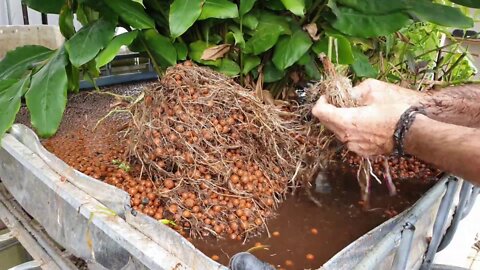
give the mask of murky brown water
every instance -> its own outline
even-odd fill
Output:
[[[358,203],[359,197],[359,190],[354,176],[350,173],[343,171],[338,171],[331,174],[330,179],[333,185],[332,193],[327,195],[317,195],[323,206],[319,207],[312,203],[303,192],[291,197],[279,207],[277,218],[268,222],[268,227],[271,234],[278,231],[279,235],[269,237],[266,233],[259,237],[253,238],[244,244],[238,241],[208,239],[207,241],[200,239],[194,240],[194,245],[209,256],[219,256],[220,262],[228,265],[229,258],[237,252],[245,251],[259,244],[268,245],[268,249],[257,249],[251,252],[261,259],[279,267],[290,269],[318,268],[339,251],[364,234],[388,219],[389,215],[385,210],[401,212],[416,201],[431,185],[414,181],[405,181],[396,184],[400,193],[394,197],[390,197],[385,187],[375,184],[372,196],[372,208],[368,212],[363,211]],[[314,260],[305,259],[308,253],[314,255]],[[293,262],[293,266],[287,267],[286,260]]]

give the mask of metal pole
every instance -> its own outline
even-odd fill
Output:
[[[41,13],[41,20],[43,25],[48,25],[48,19],[47,14],[43,13]]]
[[[467,203],[468,198],[471,193],[472,184],[466,181],[463,181],[463,184],[460,193],[460,200],[454,214],[453,219],[451,224],[448,228],[436,252],[438,252],[444,249],[451,241],[452,240],[464,212],[466,203]]]
[[[436,253],[441,240],[441,236],[446,223],[449,212],[455,196],[456,191],[460,182],[454,177],[449,177],[449,181],[447,183],[447,189],[443,197],[439,207],[433,228],[432,238],[429,245],[423,262],[419,270],[426,270],[430,269],[434,257]]]
[[[411,247],[415,230],[416,229],[414,225],[408,222],[404,225],[404,228],[402,232],[402,237],[399,248],[398,249],[393,262],[392,267],[393,270],[406,270],[407,264],[411,249]]]
[[[12,25],[13,23],[12,24],[11,11],[10,0],[6,0],[6,4],[7,18],[7,23],[8,25]]]
[[[22,12],[24,25],[29,25],[28,9],[26,5],[23,2],[22,5]]]

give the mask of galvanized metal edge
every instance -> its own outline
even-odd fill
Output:
[[[124,220],[95,199],[69,182],[63,181],[61,176],[55,172],[39,157],[8,133],[1,141],[0,156],[0,174],[3,183],[21,206],[41,224],[52,238],[76,256],[84,259],[88,262],[97,262],[107,269],[193,269],[178,258],[160,246],[156,242],[131,226]]]
[[[45,149],[41,143],[37,135],[29,128],[21,124],[14,124],[9,133],[15,137],[20,142],[36,154],[51,168],[58,174],[63,176],[74,185],[102,203],[119,215],[124,217],[125,206],[130,204],[130,198],[128,193],[122,190],[98,180],[82,173],[76,170],[54,155]]]

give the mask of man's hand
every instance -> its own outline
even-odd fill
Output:
[[[386,154],[390,154],[393,150],[394,145],[393,140],[393,135],[396,124],[402,114],[410,105],[408,104],[393,104],[373,105],[351,108],[339,108],[327,103],[323,95],[317,102],[312,110],[312,114],[318,118],[328,129],[335,133],[336,137],[341,141],[347,145],[348,149],[364,157]]]
[[[321,97],[312,110],[313,115],[317,117],[327,128],[334,132],[337,138],[347,145],[348,149],[362,156],[372,156],[386,154],[390,154],[393,150],[394,145],[393,140],[393,135],[395,127],[403,112],[411,106],[424,100],[428,96],[422,93],[404,88],[377,80],[372,79],[368,79],[352,89],[352,98],[362,107],[350,108],[339,108],[327,103],[324,97]]]
[[[387,104],[391,104],[400,103],[412,105],[424,100],[427,96],[426,94],[397,86],[393,84],[388,83],[373,79],[367,79],[352,89],[352,96],[359,105]]]

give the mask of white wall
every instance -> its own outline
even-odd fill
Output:
[[[0,0],[0,25],[23,25],[23,17],[21,5],[21,0]],[[34,10],[28,8],[29,25],[35,25],[42,24],[41,19],[41,14]],[[47,15],[49,25],[58,25],[58,15],[52,14]],[[10,19],[8,15],[10,13]],[[8,9],[10,12],[8,13]],[[50,1],[46,0],[44,1]]]

